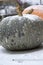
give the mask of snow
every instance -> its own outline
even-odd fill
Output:
[[[5,10],[3,9],[1,10],[0,11],[0,15],[5,15]]]
[[[41,18],[39,16],[30,14],[23,14],[23,16],[32,20],[34,20],[31,22],[34,22],[36,20],[41,20]]]
[[[10,6],[6,6],[5,8],[0,10],[0,15],[5,15],[12,14],[16,14],[16,7]]]
[[[25,2],[33,4],[40,4],[40,0],[20,0],[24,3]]]
[[[9,51],[5,49],[1,46],[0,47],[0,65],[27,65],[25,64],[30,65],[43,65],[43,46],[40,46],[39,48],[31,50],[23,51]]]

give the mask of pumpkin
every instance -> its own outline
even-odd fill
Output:
[[[0,37],[1,45],[5,48],[11,50],[19,50],[30,49],[34,48],[38,46],[42,43],[42,39],[43,35],[42,37],[43,33],[43,20],[41,20],[38,16],[34,15],[32,15],[26,14],[22,15],[22,10],[19,4],[18,5],[18,1],[17,4],[18,8],[17,6],[17,13],[20,15],[10,16],[5,18],[1,21],[0,26]],[[16,3],[16,0],[14,0],[15,1]]]
[[[43,18],[43,5],[33,5],[29,7],[28,7],[25,9],[24,10],[22,13],[23,14],[28,14],[26,13],[30,14],[33,14],[39,16],[42,20]]]
[[[2,42],[1,45],[5,48],[11,50],[18,50],[31,49],[36,47],[40,45],[42,41],[41,40],[42,33],[43,27],[43,22],[38,16],[25,14],[26,15],[18,16],[20,15],[10,16],[5,18],[1,21],[0,28],[0,41]]]

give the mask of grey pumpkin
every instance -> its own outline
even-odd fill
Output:
[[[21,50],[34,48],[40,45],[42,42],[43,28],[43,22],[38,16],[26,14],[22,16],[17,15],[15,16],[10,16],[5,18],[1,21],[0,28],[0,41],[2,42],[1,45],[5,48],[11,50]]]

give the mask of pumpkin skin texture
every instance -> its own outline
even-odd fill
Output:
[[[23,14],[27,14],[32,8],[33,10],[33,12],[31,14],[39,16],[42,20],[43,18],[43,5],[33,5],[29,7],[28,7],[25,9],[24,10],[22,13]]]
[[[41,32],[43,31],[41,31],[43,27],[42,23],[43,25],[43,23],[41,19],[37,16],[33,15],[28,15],[26,14],[22,16],[15,15],[17,16],[12,16],[4,18],[1,22],[0,29],[0,41],[2,42],[1,45],[5,48],[11,50],[18,50],[31,49],[36,47],[40,45],[42,41],[41,40],[42,33]]]

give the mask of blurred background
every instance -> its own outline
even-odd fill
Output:
[[[0,0],[0,22],[1,20],[2,19],[7,16],[17,15],[15,14],[17,14],[16,9],[16,5],[14,1],[15,0]],[[39,4],[43,5],[43,0],[19,0],[22,4],[23,9],[25,9],[25,8],[30,6],[33,5],[41,5]]]

